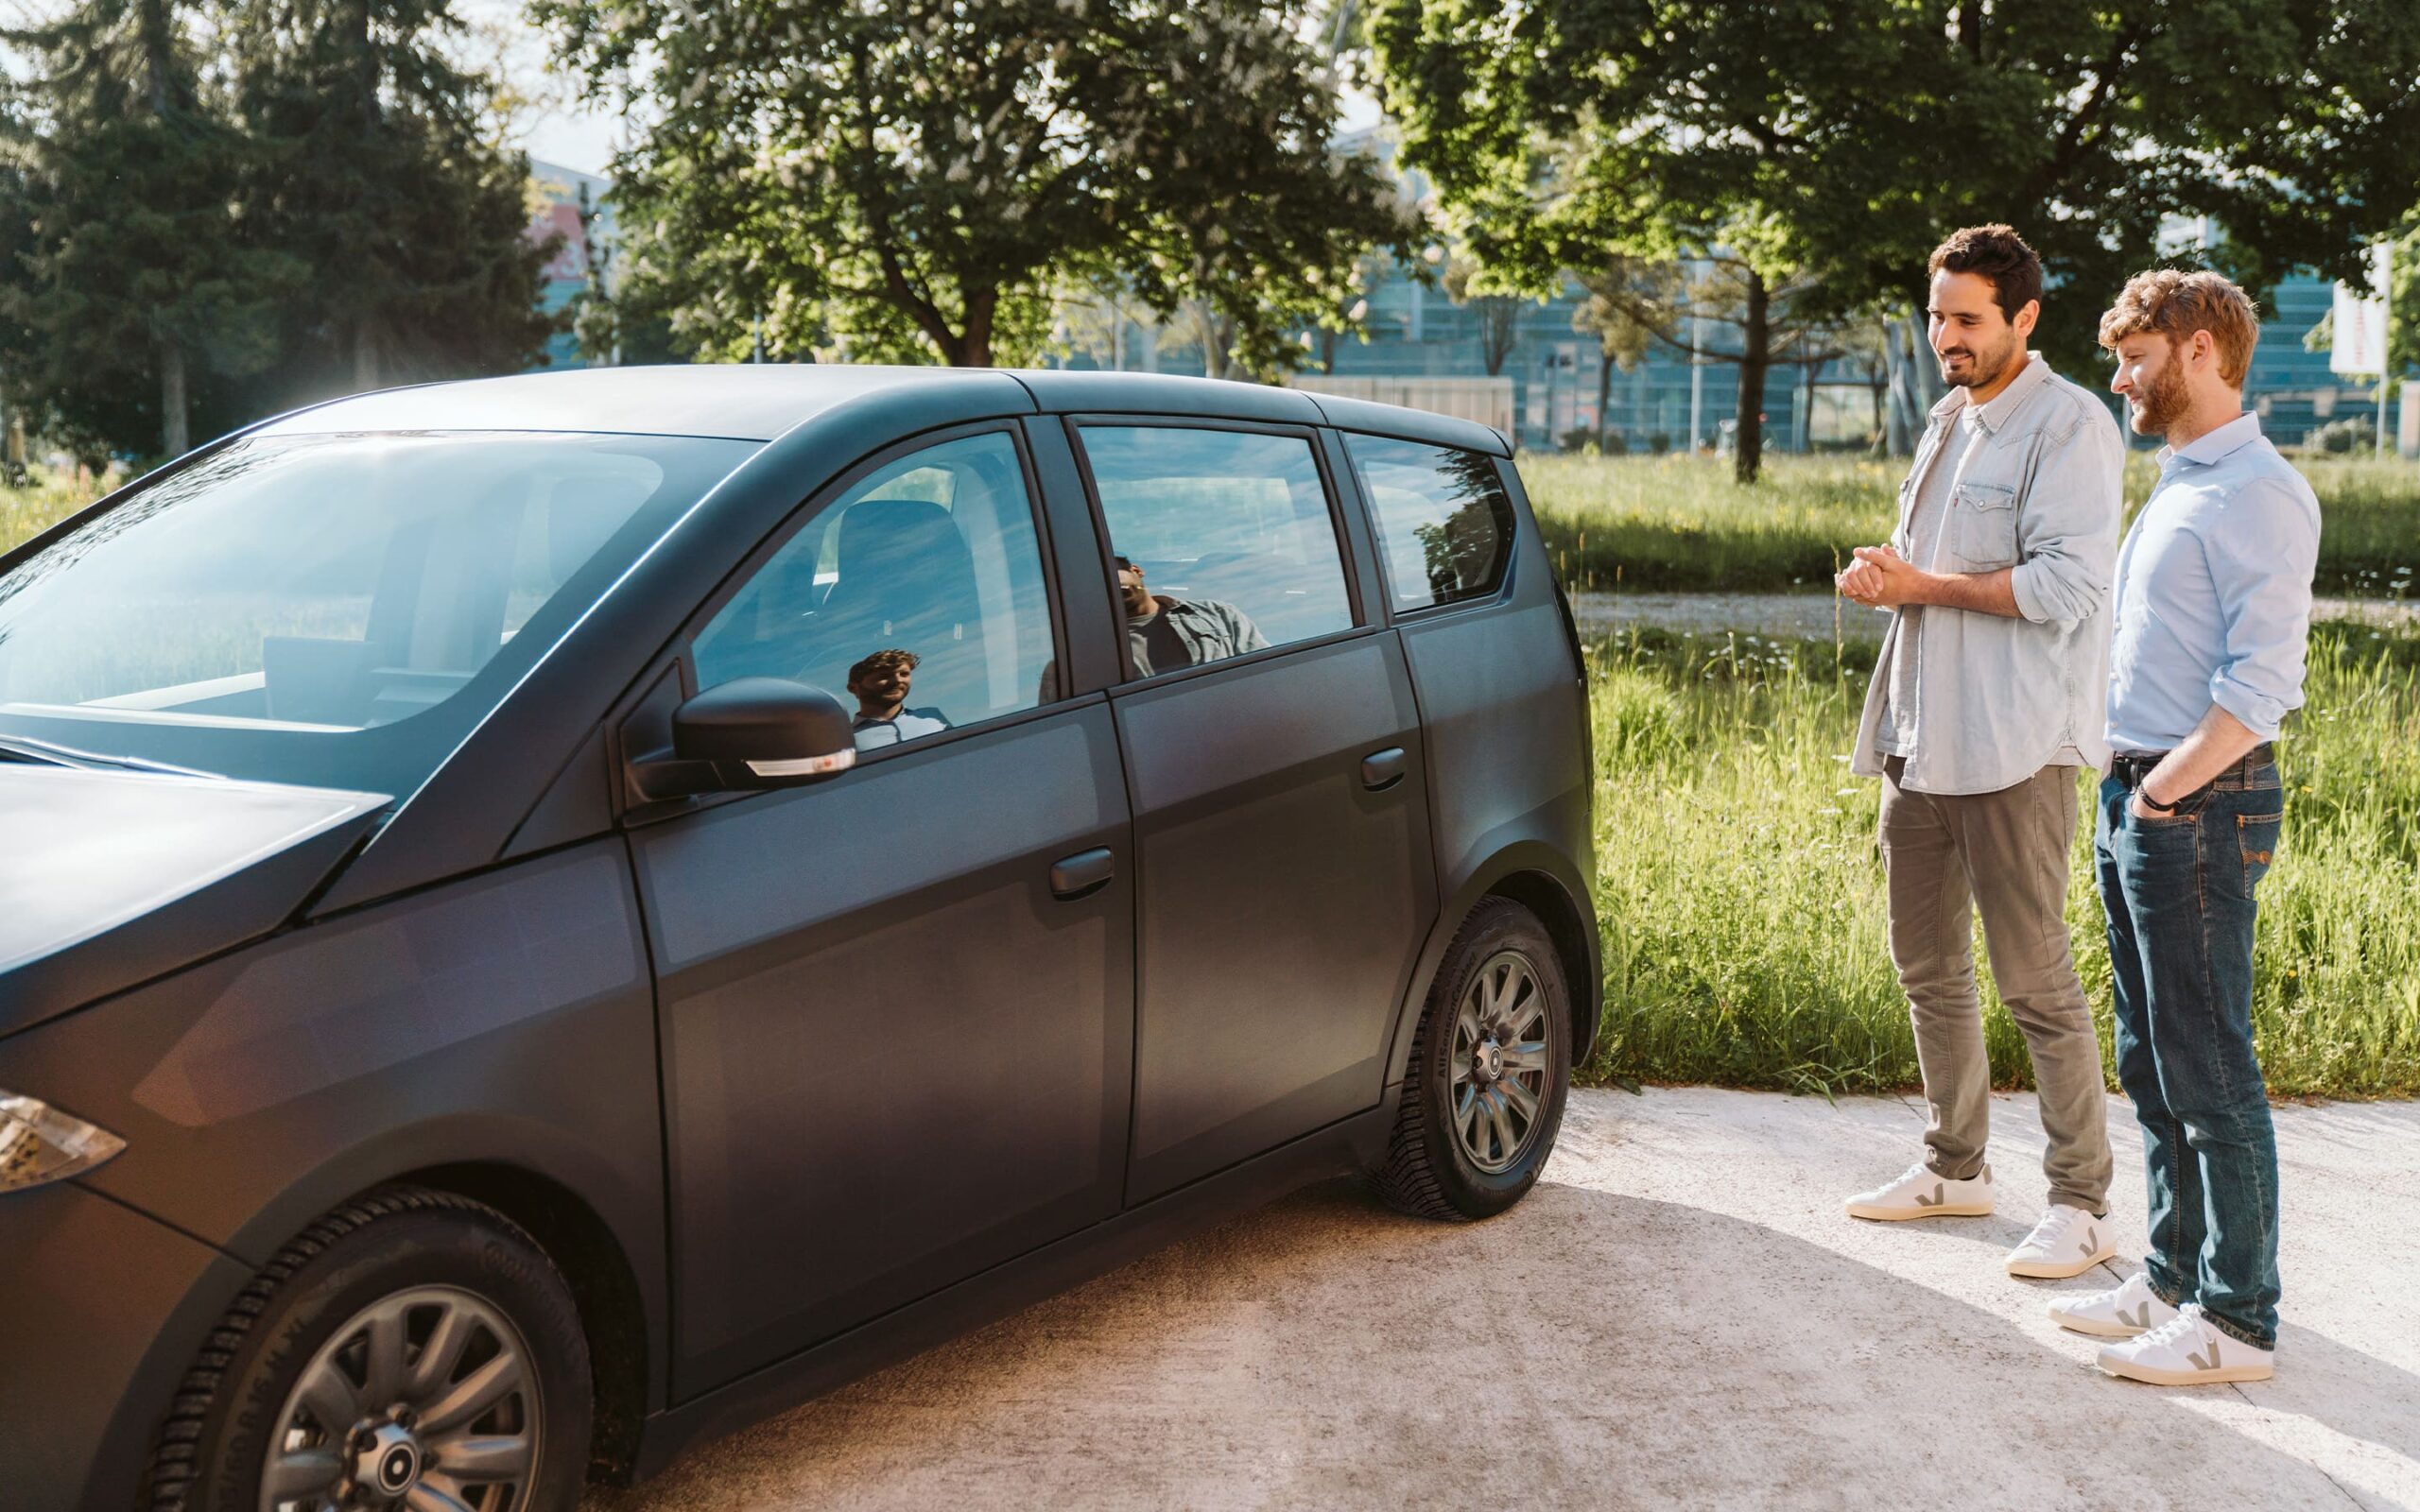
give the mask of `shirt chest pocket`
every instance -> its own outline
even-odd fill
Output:
[[[2011,487],[1977,482],[1962,482],[1955,488],[1951,501],[1949,546],[1964,571],[1981,572],[2014,566],[2018,558],[2014,490]]]

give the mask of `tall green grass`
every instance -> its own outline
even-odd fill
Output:
[[[72,479],[59,479],[36,470],[29,487],[15,490],[0,483],[0,551],[7,550],[93,502],[99,495],[95,490],[78,487]]]
[[[1920,1082],[1907,1010],[1886,952],[1883,878],[1875,838],[1879,784],[1848,775],[1847,759],[1874,647],[1634,631],[1592,645],[1606,1019],[1591,1078],[1716,1083],[1807,1091],[1889,1091]],[[2279,747],[2290,792],[2281,854],[2261,889],[2256,1026],[2273,1092],[2357,1097],[2420,1094],[2420,634],[2328,624],[2313,636],[2308,708]],[[2108,1050],[2109,968],[2090,862],[2091,795],[2086,789],[2066,910],[2076,956]],[[1986,1037],[1996,1086],[2031,1085],[2021,1034],[1986,988]]]
[[[1768,457],[1764,480],[1751,487],[1733,482],[1727,462],[1685,455],[1619,458],[1529,454],[1519,461],[1547,541],[1569,585],[1593,590],[1771,592],[1830,587],[1830,575],[1854,546],[1886,540],[1894,524],[1896,490],[1907,470],[1907,460],[1784,455]],[[2296,458],[2322,501],[2325,522],[2316,587],[2325,593],[2409,593],[2420,565],[2420,465],[2399,461]],[[2129,455],[2125,490],[2129,514],[2147,499],[2157,474],[2151,453]]]

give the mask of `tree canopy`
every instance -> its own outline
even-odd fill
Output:
[[[856,355],[926,356],[971,366],[1038,352],[1052,324],[1051,290],[1071,280],[1119,279],[1163,313],[1190,301],[1216,331],[1213,370],[1231,356],[1251,371],[1282,369],[1298,359],[1288,331],[1330,307],[1364,249],[1395,231],[1392,194],[1371,162],[1330,153],[1338,102],[1321,60],[1301,39],[1301,0],[1219,0],[1178,9],[1154,0],[914,0],[881,7],[840,0],[743,0],[703,9],[674,0],[537,0],[592,92],[652,114],[646,139],[615,164],[620,221],[635,237],[631,299],[667,310],[693,347],[732,352],[763,331],[782,352],[835,342]]]
[[[1596,266],[1609,254],[1676,258],[1721,248],[1746,268],[1743,304],[1753,317],[1763,289],[1799,283],[1809,317],[1917,296],[1925,253],[1950,228],[1999,219],[2014,224],[2042,253],[2052,287],[2039,342],[2071,364],[2090,353],[2096,317],[2126,273],[2163,259],[2162,228],[2177,216],[2213,216],[2226,232],[2211,260],[2260,288],[2299,266],[2346,272],[2360,245],[2420,198],[2408,144],[2420,139],[2420,9],[2399,0],[2045,0],[2019,8],[1988,0],[1550,0],[1495,9],[1455,0],[1376,0],[1369,22],[1374,71],[1390,110],[1403,124],[1406,163],[1431,174],[1461,236],[1502,276],[1543,290],[1564,266]],[[1753,318],[1740,375],[1743,440],[1762,385]]]

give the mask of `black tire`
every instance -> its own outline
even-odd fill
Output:
[[[535,1461],[524,1482],[485,1486],[469,1494],[475,1512],[572,1512],[585,1481],[593,1407],[589,1349],[572,1293],[552,1262],[524,1230],[493,1208],[449,1193],[389,1186],[328,1213],[283,1249],[241,1293],[186,1375],[164,1424],[147,1482],[152,1512],[260,1512],[267,1454],[305,1370],[370,1308],[409,1293],[435,1290],[508,1322],[522,1349],[533,1387],[486,1413],[527,1414],[519,1432],[536,1424]],[[471,1340],[448,1381],[462,1382],[500,1350],[494,1331],[465,1324]],[[415,1366],[426,1355],[428,1340],[407,1336],[406,1361]]]
[[[1547,930],[1529,910],[1509,899],[1490,898],[1474,910],[1449,946],[1423,1009],[1387,1154],[1372,1177],[1382,1196],[1398,1210],[1416,1216],[1455,1222],[1491,1217],[1510,1208],[1530,1190],[1552,1149],[1567,1096],[1571,1050],[1571,1000],[1562,964]],[[1533,1117],[1518,1128],[1508,1151],[1500,1135],[1493,1140],[1488,1162],[1474,1155],[1457,1124],[1454,1061],[1461,1006],[1483,972],[1492,972],[1509,958],[1527,971],[1543,1008],[1543,1028],[1529,1031],[1543,1040],[1544,1071]]]

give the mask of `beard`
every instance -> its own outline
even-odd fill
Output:
[[[2129,404],[2131,425],[2135,433],[2147,436],[2165,435],[2191,405],[2183,370],[2171,362],[2163,365],[2147,385],[2140,387]]]
[[[1973,343],[1949,354],[1937,353],[1945,385],[1952,388],[1988,387],[1998,380],[2008,369],[2014,360],[2017,347],[2017,337],[2012,331],[2003,341],[1992,348]],[[1971,358],[1964,371],[1953,373],[1948,359],[1960,352]]]

